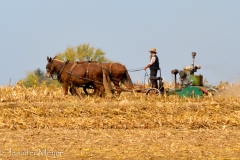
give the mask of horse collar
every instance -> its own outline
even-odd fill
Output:
[[[109,68],[110,76],[112,71],[111,69],[113,64],[113,63],[111,63]]]
[[[57,76],[59,83],[61,81],[60,77],[63,71],[67,65],[69,61],[66,61],[61,67],[61,68],[58,75]]]

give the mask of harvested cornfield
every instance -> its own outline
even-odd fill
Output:
[[[222,94],[214,96],[208,96],[194,99],[190,98],[179,98],[175,96],[148,97],[141,93],[123,93],[118,97],[107,97],[107,99],[87,97],[80,101],[78,97],[70,96],[63,96],[61,89],[53,86],[45,87],[45,85],[31,88],[26,88],[19,84],[13,86],[5,86],[0,88],[0,129],[1,139],[0,158],[17,159],[130,159],[238,159],[240,155],[240,99],[236,89],[231,91],[231,95]]]

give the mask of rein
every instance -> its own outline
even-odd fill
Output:
[[[143,70],[143,66],[142,68],[134,69],[127,70],[130,72],[134,72]]]

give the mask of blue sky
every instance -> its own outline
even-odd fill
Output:
[[[162,75],[166,81],[172,81],[171,69],[183,69],[184,66],[191,65],[191,52],[197,52],[195,64],[199,64],[202,68],[195,74],[201,74],[212,84],[218,84],[221,80],[230,82],[239,81],[240,75],[239,65],[240,59],[240,0],[234,0],[137,0],[133,1],[127,0],[106,0],[102,1],[96,0],[47,0],[35,1],[31,0],[11,1],[0,0],[0,70],[1,74],[0,85],[7,85],[11,77],[11,84],[14,84],[26,76],[26,71],[32,71],[39,68],[45,71],[45,67],[47,62],[46,57],[49,56],[53,57],[57,52],[63,52],[69,46],[76,46],[82,44],[89,44],[97,48],[101,48],[106,54],[107,58],[124,64],[129,70],[141,68],[147,65],[149,61],[149,50],[153,47],[157,49]],[[137,72],[130,72],[131,79],[135,82],[139,79],[143,83],[145,71],[139,71]]]

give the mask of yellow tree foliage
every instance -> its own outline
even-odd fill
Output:
[[[95,48],[91,46],[88,44],[81,44],[83,45],[79,45],[76,47],[68,46],[64,52],[62,53],[58,53],[57,55],[57,59],[65,61],[68,60],[71,62],[81,61],[90,60],[100,62],[111,62],[111,60],[107,59],[105,55],[107,54],[104,52],[99,48]]]

